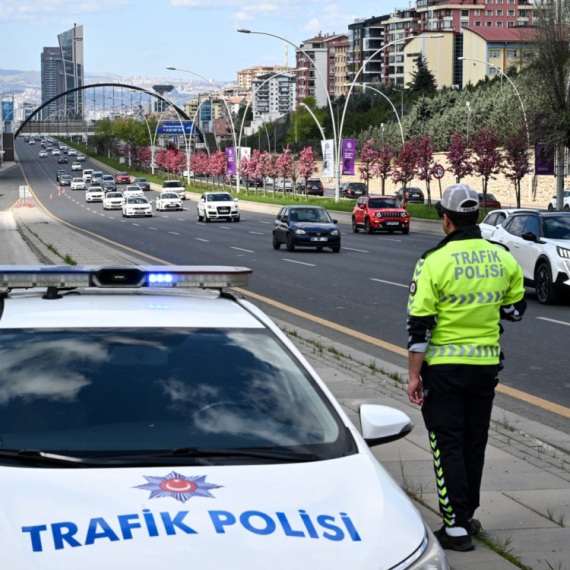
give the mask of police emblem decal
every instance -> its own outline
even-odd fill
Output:
[[[209,491],[223,487],[205,482],[206,476],[196,476],[186,477],[174,471],[164,477],[144,476],[147,481],[146,484],[133,487],[150,491],[150,499],[156,498],[169,497],[173,498],[183,503],[194,497],[216,498]]]
[[[409,294],[413,296],[416,293],[417,289],[417,283],[415,280],[411,282],[409,288]]]

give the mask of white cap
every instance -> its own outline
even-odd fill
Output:
[[[460,213],[476,212],[479,208],[479,196],[477,192],[466,184],[456,184],[447,188],[444,192],[441,201],[441,207],[447,210]],[[474,202],[474,203],[467,206],[464,204]]]

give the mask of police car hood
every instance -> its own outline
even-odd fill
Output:
[[[365,453],[334,460],[283,465],[82,469],[44,469],[0,467],[0,549],[3,567],[19,569],[145,569],[193,567],[203,569],[249,568],[293,569],[389,569],[400,563],[418,549],[425,535],[424,525],[418,512],[391,477]]]
[[[541,241],[557,246],[568,249],[570,249],[570,240],[568,239],[556,239],[541,237]]]

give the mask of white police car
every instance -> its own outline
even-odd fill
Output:
[[[107,192],[103,199],[103,206],[105,210],[110,209],[121,209],[125,202],[122,192]]]
[[[152,208],[149,200],[145,197],[125,197],[122,207],[122,217],[132,217],[141,216],[152,217]]]
[[[311,366],[269,318],[256,307],[222,288],[246,286],[252,272],[244,268],[204,267],[99,268],[60,266],[26,267],[0,266],[0,351],[0,503],[0,547],[3,568],[101,569],[150,569],[189,566],[202,569],[352,569],[449,570],[445,555],[409,499],[373,456],[368,447],[401,437],[412,429],[408,416],[385,406],[365,405],[360,412],[364,440]]]
[[[182,210],[183,208],[182,201],[178,194],[173,192],[163,191],[156,199],[156,211],[173,210]]]
[[[236,222],[240,222],[240,215],[237,198],[234,199],[230,193],[226,192],[204,192],[197,204],[197,220],[208,222],[213,219],[224,219]]]
[[[103,202],[105,195],[103,188],[98,186],[92,186],[87,190],[85,194],[85,198],[86,202]]]

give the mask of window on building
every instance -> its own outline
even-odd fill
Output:
[[[507,3],[510,4],[515,4],[515,0],[507,0]]]
[[[481,21],[476,21],[475,24],[476,27],[480,27],[481,25]]]
[[[489,49],[489,58],[500,58],[501,56],[501,51],[499,50],[495,50],[491,49],[490,51]]]
[[[444,24],[444,28],[449,29],[452,27],[452,22],[450,21],[445,21]]]
[[[510,28],[514,27],[515,23],[514,25],[514,22],[508,22],[507,27]]]
[[[496,4],[503,4],[503,0],[496,0]]]
[[[486,24],[487,27],[492,27],[493,23],[492,21],[487,21]]]
[[[474,16],[480,16],[481,14],[481,10],[477,9],[475,10],[474,11]]]
[[[518,16],[522,18],[524,18],[528,17],[528,10],[518,10]]]
[[[461,10],[461,17],[469,17],[469,10]]]
[[[497,21],[496,24],[497,27],[502,28],[503,26],[503,22],[499,21]]]
[[[523,53],[523,57],[525,58],[529,58],[533,57],[533,53],[532,50],[524,50]]]
[[[517,58],[518,56],[518,50],[514,49],[507,49],[506,52],[506,57],[509,58]]]
[[[489,74],[495,76],[500,74],[499,70],[497,68],[493,67],[489,67]]]
[[[513,17],[515,15],[514,10],[508,10],[507,12],[507,16]]]
[[[486,10],[485,13],[486,16],[493,16],[493,10]]]
[[[404,29],[404,23],[402,22],[400,22],[396,24],[396,29]]]
[[[462,21],[461,23],[461,27],[465,27],[469,26],[469,22],[467,21]]]
[[[485,3],[488,4],[492,4],[494,3],[493,0],[485,0]]]
[[[496,15],[499,16],[503,16],[503,10],[497,10]]]

